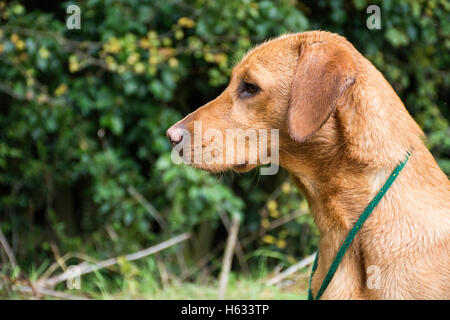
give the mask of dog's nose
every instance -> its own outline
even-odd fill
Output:
[[[172,146],[175,146],[182,141],[183,137],[183,131],[182,125],[178,124],[175,124],[167,130],[166,134]]]

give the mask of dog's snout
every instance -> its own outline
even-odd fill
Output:
[[[182,141],[183,137],[183,131],[184,131],[181,125],[179,124],[175,124],[167,130],[166,134],[172,146],[175,146]]]

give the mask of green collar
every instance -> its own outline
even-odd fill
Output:
[[[386,182],[378,193],[368,205],[346,237],[328,271],[316,296],[314,298],[311,289],[311,281],[315,271],[317,269],[318,257],[318,251],[313,264],[309,285],[308,296],[308,300],[318,300],[322,295],[328,286],[334,275],[344,255],[354,238],[356,234],[360,229],[362,225],[370,215],[388,190],[397,177],[400,172],[406,164],[411,154],[409,151],[406,157],[394,170],[389,177]]]

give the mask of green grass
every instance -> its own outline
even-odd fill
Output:
[[[65,282],[59,284],[54,290],[76,296],[94,299],[153,299],[158,300],[169,299],[218,299],[218,280],[216,276],[200,277],[194,282],[180,281],[178,275],[170,274],[167,281],[162,281],[161,275],[154,259],[150,257],[136,263],[122,262],[110,269],[104,269],[82,276],[80,283],[81,289],[68,290]],[[259,268],[254,268],[247,276],[240,273],[230,273],[225,299],[233,299],[237,300],[256,299],[262,300],[271,299],[306,299],[309,273],[306,269],[291,276],[289,280],[282,282],[280,286],[274,285],[268,286],[267,281],[274,276],[265,263],[261,263]],[[0,299],[30,299],[37,298],[32,295],[4,289],[0,291]],[[32,281],[38,279],[44,268],[33,268],[26,277]],[[50,299],[53,297],[42,296],[41,299]]]
[[[265,284],[268,278],[256,279],[241,276],[237,279],[233,279],[229,284],[224,298],[229,299],[243,300],[248,299],[306,299],[307,295],[307,290],[305,281],[297,282],[292,285],[280,288],[276,286],[268,286]],[[173,284],[159,290],[150,292],[138,292],[132,293],[129,291],[125,291],[111,295],[98,297],[96,298],[119,299],[182,299],[218,299],[218,282],[214,280],[205,284],[185,283],[178,285]]]
[[[173,283],[163,287],[155,287],[153,282],[149,283],[145,281],[126,280],[121,283],[121,288],[113,287],[103,279],[87,285],[86,280],[82,280],[82,285],[80,290],[57,290],[73,295],[87,297],[93,299],[144,299],[157,300],[218,299],[218,280],[210,280],[202,284],[186,282],[177,284]],[[265,285],[269,277],[257,279],[241,276],[237,278],[232,277],[227,288],[225,299],[240,300],[279,300],[283,299],[290,300],[302,300],[307,298],[307,273],[298,274],[297,280],[290,285],[281,287]],[[2,297],[1,299],[33,299],[33,296],[24,294],[12,293],[11,295]],[[42,296],[43,299],[53,299],[50,297]],[[98,288],[93,290],[93,286]]]
[[[145,290],[145,284],[140,284],[140,290],[126,290],[112,294],[102,294],[93,296],[96,299],[146,299],[165,300],[178,299],[182,300],[187,299],[218,299],[218,281],[214,280],[204,284],[190,283],[172,284],[158,290]],[[265,300],[268,299],[306,299],[307,295],[305,283],[296,283],[290,286],[278,288],[277,286],[267,286],[265,283],[268,279],[255,279],[243,277],[238,278],[229,283],[226,293],[225,298],[238,300],[255,299]]]

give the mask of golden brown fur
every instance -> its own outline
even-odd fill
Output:
[[[178,123],[191,132],[193,120],[201,120],[204,128],[224,130],[228,128],[278,128],[280,132],[280,164],[291,173],[296,184],[306,196],[313,216],[320,232],[318,268],[312,280],[312,292],[316,293],[337,251],[346,235],[369,202],[377,193],[397,164],[413,149],[411,158],[397,179],[357,235],[322,298],[327,299],[450,299],[450,183],[422,141],[423,133],[407,111],[400,99],[379,71],[343,37],[322,30],[282,36],[267,42],[250,51],[233,70],[229,86],[220,96],[194,112]],[[257,84],[262,90],[253,97],[241,100],[236,94],[241,79]],[[195,167],[215,172],[226,170],[248,171],[257,165],[212,165],[200,164]],[[380,288],[371,289],[367,286],[368,266],[377,266],[380,271]],[[204,148],[209,141],[203,141]]]

